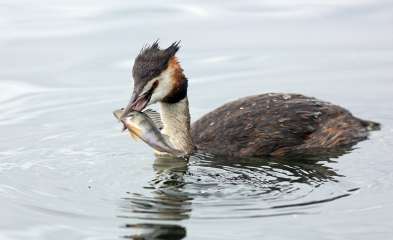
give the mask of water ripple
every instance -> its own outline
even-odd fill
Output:
[[[188,219],[192,213],[193,219],[253,218],[292,215],[316,214],[315,206],[350,196],[357,188],[342,189],[339,185],[339,181],[342,176],[338,174],[328,166],[328,157],[317,159],[304,158],[288,159],[234,159],[217,156],[209,156],[199,155],[190,157],[188,164],[184,159],[162,158],[157,158],[154,165],[155,176],[145,187],[144,193],[128,193],[122,200],[118,218],[146,220],[181,220]]]

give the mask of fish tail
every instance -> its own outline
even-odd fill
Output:
[[[369,131],[376,131],[381,129],[381,124],[373,121],[363,120],[361,120],[363,126]]]

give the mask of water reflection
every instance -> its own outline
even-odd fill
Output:
[[[123,236],[123,238],[129,239],[140,240],[176,240],[184,238],[186,235],[186,228],[177,225],[161,224],[127,224],[124,228],[131,228],[136,234]]]
[[[165,157],[155,158],[153,166],[155,172],[155,176],[144,189],[150,190],[151,196],[148,196],[135,193],[129,193],[123,200],[122,211],[127,214],[118,217],[127,218],[134,218],[148,220],[153,220],[178,221],[190,218],[192,196],[191,198],[187,192],[182,190],[185,185],[184,177],[188,172],[188,159]],[[140,224],[128,224],[123,227],[128,228],[134,233],[123,238],[138,239],[153,239],[151,240],[171,239],[175,240],[184,238],[186,235],[186,231],[184,227],[174,224],[159,224],[144,223]]]
[[[279,159],[230,158],[203,154],[197,154],[186,160],[178,158],[156,158],[154,164],[155,176],[143,190],[148,193],[129,193],[123,199],[121,207],[122,215],[118,217],[145,223],[125,225],[133,234],[123,237],[134,239],[180,239],[186,236],[186,229],[180,225],[181,221],[189,219],[193,209],[201,214],[193,213],[192,219],[245,218],[266,217],[295,214],[308,214],[307,206],[335,200],[349,195],[352,189],[342,194],[333,195],[329,193],[312,199],[307,198],[310,193],[325,183],[337,183],[340,175],[327,165],[333,158],[345,152],[337,152],[329,155],[309,156],[295,156]]]
[[[191,212],[191,201],[192,199],[187,192],[182,190],[185,184],[184,177],[187,173],[187,160],[179,158],[157,158],[154,163],[155,176],[144,189],[150,190],[150,196],[142,195],[138,193],[128,193],[128,196],[123,198],[125,201],[122,207],[123,211],[133,213],[133,217],[140,219],[159,220],[181,220],[189,218],[189,212]]]

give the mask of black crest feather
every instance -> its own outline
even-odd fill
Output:
[[[159,46],[159,41],[157,40],[150,45],[145,45],[141,50],[135,60],[132,72],[134,80],[134,85],[135,89],[143,88],[144,85],[150,80],[157,76],[163,71],[167,68],[169,61],[176,53],[180,47],[180,41],[172,43],[168,48],[162,50]]]
[[[179,49],[180,47],[180,41],[179,41],[172,43],[166,50],[165,48],[165,53],[166,51],[168,55],[173,56],[174,56]]]

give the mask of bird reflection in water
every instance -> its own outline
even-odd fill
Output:
[[[232,158],[200,154],[193,155],[187,160],[181,158],[163,157],[157,158],[154,163],[155,176],[143,190],[148,194],[130,193],[123,199],[121,209],[123,214],[118,217],[138,220],[139,224],[127,224],[122,227],[130,228],[131,235],[124,236],[124,238],[137,239],[183,239],[186,235],[186,228],[181,226],[181,222],[190,218],[193,204],[195,208],[204,207],[210,199],[219,200],[223,203],[228,203],[231,199],[236,201],[237,206],[242,203],[241,199],[249,201],[254,199],[258,204],[262,204],[262,208],[253,208],[253,217],[258,216],[262,217],[275,216],[274,209],[287,208],[291,209],[301,206],[316,204],[333,200],[349,195],[352,189],[348,193],[331,198],[306,202],[298,202],[320,185],[330,182],[338,182],[340,176],[327,164],[347,151],[338,151],[338,152],[314,156],[293,156],[282,159],[268,159]],[[229,208],[230,204],[218,204],[215,208]],[[242,217],[247,218],[247,206],[244,205],[245,213]],[[202,219],[201,215],[192,217]],[[282,215],[281,211],[275,215]],[[212,219],[211,215],[205,219]],[[229,216],[216,216],[220,218]]]
[[[118,216],[124,218],[135,218],[141,220],[149,220],[149,223],[131,224],[127,224],[122,227],[129,228],[133,234],[124,236],[124,238],[135,239],[158,240],[171,239],[175,240],[184,238],[186,235],[186,229],[180,225],[174,224],[170,224],[150,223],[156,221],[168,221],[166,222],[181,221],[190,217],[192,199],[186,192],[182,190],[185,184],[184,178],[187,173],[188,167],[188,160],[183,158],[167,157],[160,157],[155,159],[153,166],[155,172],[155,176],[144,189],[149,190],[149,196],[142,195],[137,193],[129,193],[128,196],[123,198],[122,211],[131,214],[124,216]]]

